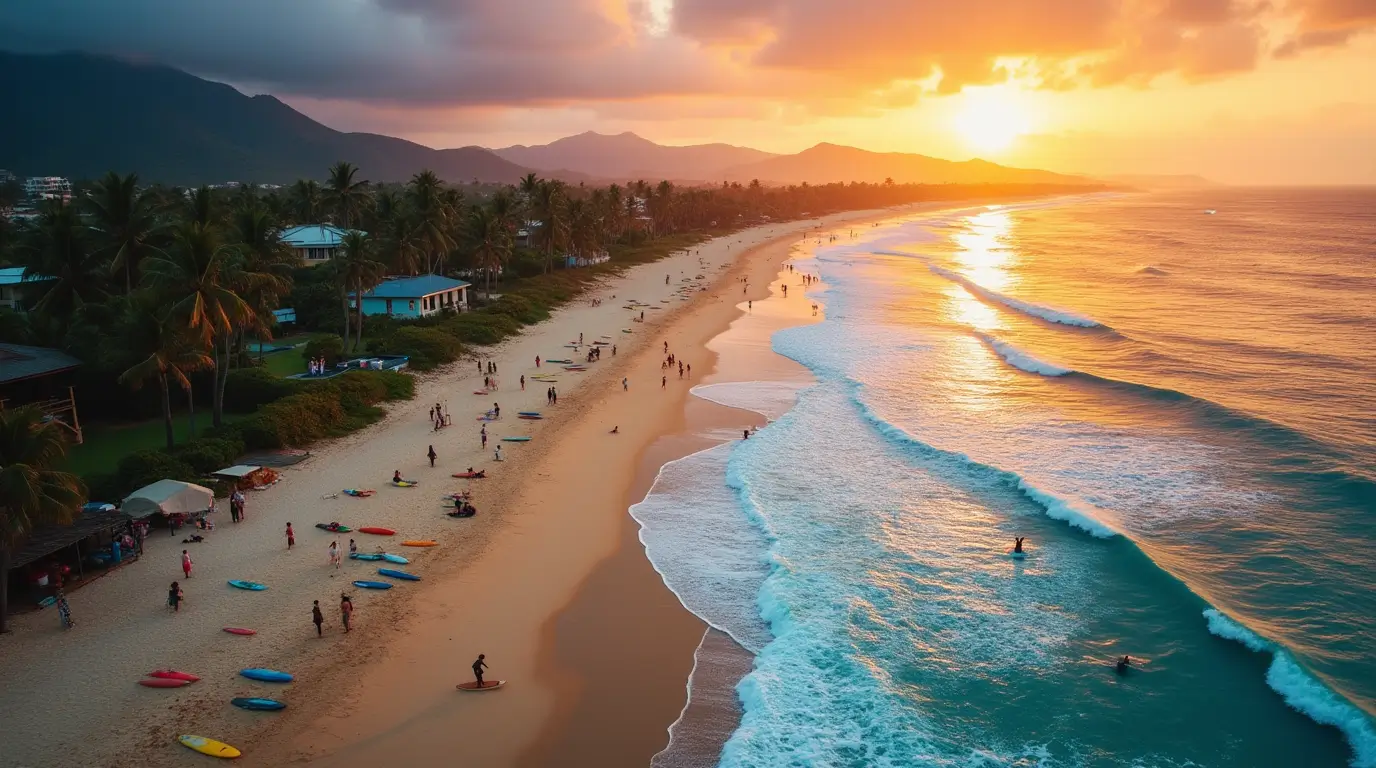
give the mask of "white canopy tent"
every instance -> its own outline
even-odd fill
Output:
[[[214,501],[213,491],[200,485],[174,480],[160,480],[134,492],[123,501],[121,511],[135,518],[144,518],[156,513],[167,515],[176,514],[195,514],[213,509]]]
[[[212,475],[239,480],[245,478],[261,470],[262,467],[255,465],[237,465],[216,471]]]

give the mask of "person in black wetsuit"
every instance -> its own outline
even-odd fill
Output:
[[[1129,655],[1125,655],[1116,662],[1116,670],[1118,674],[1126,674],[1132,663],[1131,659]]]
[[[1014,553],[1023,553],[1023,544],[1025,537],[1016,537],[1015,542]]]
[[[484,661],[485,655],[481,653],[472,665],[477,684],[477,688],[482,688],[486,686],[483,680],[483,671],[487,666]]]

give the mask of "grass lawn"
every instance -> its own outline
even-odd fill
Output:
[[[295,374],[303,373],[307,370],[307,366],[302,347],[294,349],[267,354],[263,356],[264,367],[276,376],[283,377]],[[303,333],[281,337],[268,344],[277,346],[302,345],[317,337],[331,335],[323,333]]]
[[[114,472],[121,458],[136,451],[166,447],[164,422],[160,419],[124,424],[95,423],[84,427],[84,443],[70,447],[65,469],[83,476]],[[174,433],[178,444],[189,439],[189,423],[185,410],[174,414]],[[202,431],[212,424],[210,409],[206,408],[197,412],[197,427]],[[226,421],[231,422],[245,417],[237,414],[225,414]]]

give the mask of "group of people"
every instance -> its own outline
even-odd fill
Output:
[[[452,425],[451,418],[445,406],[437,402],[429,411],[429,418],[436,432],[442,428]]]
[[[327,372],[328,366],[325,358],[323,356],[318,358],[311,358],[308,362],[308,375],[313,376],[321,375]]]
[[[340,612],[342,625],[346,633],[350,631],[353,606],[351,599],[346,593],[340,593]],[[323,629],[324,617],[318,600],[314,600],[312,611],[312,621],[316,628],[318,637],[323,637]]]

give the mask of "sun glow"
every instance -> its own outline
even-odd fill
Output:
[[[954,119],[954,128],[964,141],[977,151],[988,152],[1000,152],[1009,148],[1018,137],[1031,131],[1032,123],[1030,112],[1021,94],[1007,86],[965,88],[960,95],[962,102]]]

